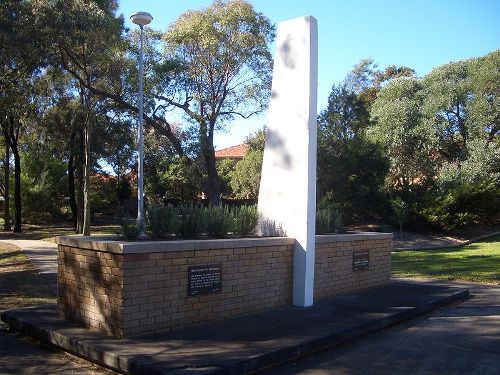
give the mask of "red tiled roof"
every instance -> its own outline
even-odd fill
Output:
[[[215,151],[215,155],[216,159],[226,158],[233,159],[240,159],[244,157],[248,150],[248,145],[244,144],[234,146]]]

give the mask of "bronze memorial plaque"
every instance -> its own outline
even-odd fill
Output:
[[[353,271],[357,271],[368,270],[369,268],[369,252],[365,251],[360,251],[356,252],[353,252]]]
[[[216,265],[208,265],[188,266],[188,296],[193,296],[221,292],[222,286],[222,268],[220,264]]]

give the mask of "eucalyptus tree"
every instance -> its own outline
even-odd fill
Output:
[[[468,60],[468,67],[473,95],[469,107],[469,111],[470,119],[478,124],[478,128],[483,130],[486,135],[486,141],[489,143],[494,142],[498,142],[498,136],[500,133],[500,49],[499,49],[479,58]]]
[[[471,91],[471,82],[466,61],[458,61],[439,66],[426,75],[422,80],[424,100],[422,109],[428,126],[433,129],[437,137],[439,152],[444,159],[450,162],[459,162],[467,158],[467,142],[474,131],[474,125],[469,121],[468,107]]]
[[[2,132],[6,142],[14,158],[14,203],[15,207],[14,220],[14,231],[21,232],[21,163],[19,151],[19,143],[23,125],[34,120],[36,113],[35,93],[34,91],[35,83],[47,61],[47,55],[41,46],[42,37],[34,25],[35,16],[30,2],[19,0],[4,0],[0,5],[0,123]]]
[[[272,58],[267,45],[274,38],[274,28],[268,18],[254,10],[248,2],[238,0],[228,2],[216,1],[206,9],[188,12],[179,17],[165,34],[167,56],[177,62],[181,66],[175,80],[178,88],[174,98],[158,93],[154,96],[171,106],[182,110],[189,121],[195,123],[198,129],[198,138],[206,176],[203,188],[211,203],[218,204],[220,200],[220,182],[216,167],[213,138],[215,131],[224,127],[228,121],[236,117],[247,118],[265,109],[270,95]]]
[[[174,123],[178,122],[179,116],[171,114],[172,109],[183,113],[189,122],[197,127],[197,139],[205,170],[201,172],[205,176],[203,188],[212,203],[220,202],[220,184],[215,165],[213,138],[215,130],[223,128],[234,117],[249,117],[265,108],[270,92],[272,58],[267,46],[274,36],[274,27],[266,17],[256,12],[250,4],[240,0],[225,2],[216,1],[206,9],[186,13],[175,22],[164,36],[166,43],[165,56],[158,55],[155,48],[151,48],[145,62],[146,74],[151,74],[152,81],[145,80],[146,106],[144,117],[146,125],[154,128],[156,133],[167,138],[179,157],[187,157],[192,163],[194,159],[187,154]],[[123,20],[114,15],[113,1],[88,2],[81,0],[33,0],[37,5],[38,27],[51,37],[49,47],[56,52],[61,66],[75,78],[81,87],[83,100],[89,109],[98,97],[111,100],[117,108],[135,114],[139,113],[131,84],[137,75],[135,61],[130,59],[136,49],[132,44],[134,32],[128,42],[123,39]],[[152,43],[158,40],[158,33],[146,33]]]
[[[123,20],[114,16],[116,5],[115,1],[53,0],[33,0],[34,11],[37,16],[36,25],[44,36],[44,47],[53,53],[55,60],[55,65],[61,67],[74,78],[75,82],[74,86],[79,95],[79,99],[84,110],[84,118],[83,122],[84,134],[83,150],[85,165],[83,176],[83,224],[80,232],[87,235],[90,233],[90,203],[89,196],[91,167],[93,163],[93,156],[91,152],[91,136],[97,107],[101,106],[103,98],[95,94],[94,89],[101,89],[115,83],[119,68],[110,64],[110,57],[118,50],[125,48],[121,34],[123,29]]]
[[[369,129],[369,137],[382,146],[390,160],[390,186],[407,194],[431,180],[434,175],[435,169],[434,157],[435,134],[423,119],[422,113],[423,99],[421,82],[414,78],[402,78],[391,80],[379,93],[371,112],[375,125]]]
[[[478,183],[482,181],[498,181],[497,177],[500,173],[499,147],[500,117],[500,49],[485,56],[446,64],[436,68],[423,78],[423,92],[425,97],[423,113],[429,126],[434,129],[438,141],[435,147],[438,152],[441,168],[437,176],[438,182],[445,188],[470,183]]]

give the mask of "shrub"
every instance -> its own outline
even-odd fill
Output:
[[[233,231],[234,223],[234,216],[232,210],[227,206],[222,205],[220,206],[212,206],[205,209],[206,224],[207,232],[210,236],[217,238],[222,238],[227,237],[229,232]]]
[[[342,216],[341,212],[338,210],[334,210],[333,213],[334,231],[338,232],[339,233],[345,233],[346,231],[343,223]]]
[[[131,218],[129,217],[131,216],[127,215],[126,216],[121,218],[120,221],[121,230],[122,236],[125,240],[132,241],[137,239],[138,237],[138,233],[137,222],[135,218]]]
[[[179,215],[180,219],[180,223],[178,231],[181,236],[186,239],[192,239],[196,238],[204,232],[206,227],[206,221],[205,210],[198,208],[194,206],[180,206],[178,210]]]
[[[177,209],[170,205],[166,206],[156,205],[147,210],[147,227],[148,233],[152,238],[156,239],[160,239],[165,238],[173,234],[177,233],[180,223],[179,215]]]
[[[345,232],[344,224],[343,226],[342,216],[339,210],[335,209],[328,208],[325,208],[317,210],[316,215],[316,233],[319,234],[334,233],[336,232],[341,233]]]
[[[401,241],[403,238],[403,225],[405,222],[409,213],[409,207],[407,203],[403,201],[400,197],[398,197],[390,201],[393,210],[397,219],[399,225],[400,237]]]
[[[255,230],[258,223],[259,216],[257,207],[254,205],[249,206],[246,205],[234,208],[234,233],[239,236],[248,236],[253,234]]]
[[[316,234],[322,234],[331,233],[332,223],[331,218],[332,220],[331,210],[327,209],[319,209],[316,213]]]
[[[446,230],[451,230],[472,224],[497,224],[500,220],[499,216],[500,208],[500,187],[494,182],[484,182],[480,184],[466,184],[452,189],[432,200],[420,213],[426,222],[430,224]]]

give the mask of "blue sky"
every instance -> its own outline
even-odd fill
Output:
[[[274,23],[306,15],[314,16],[318,22],[319,75],[318,80],[318,113],[325,108],[332,85],[341,82],[350,70],[361,58],[372,57],[382,69],[390,65],[407,66],[416,70],[418,76],[423,76],[437,66],[452,61],[481,56],[500,48],[500,0],[294,0],[250,0],[256,10],[266,15]],[[204,8],[212,2],[207,0],[174,1],[148,0],[119,0],[119,13],[123,13],[129,27],[135,27],[129,20],[129,16],[136,11],[147,11],[155,17],[150,27],[164,31],[181,14],[188,10]],[[241,143],[246,135],[266,124],[266,114],[256,118],[236,121],[230,125],[227,132],[217,134],[215,141],[217,149]]]

